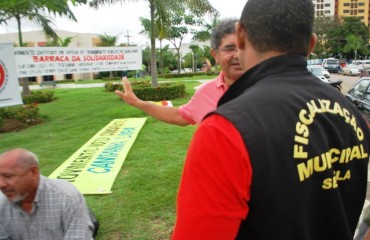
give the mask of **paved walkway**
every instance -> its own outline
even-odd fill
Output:
[[[49,86],[44,86],[40,87],[39,85],[30,85],[30,90],[47,89],[51,89],[58,88],[56,89],[69,88],[89,88],[100,87],[104,87],[105,83],[95,83],[83,84],[69,83],[71,84],[64,83],[60,83],[55,86],[57,87]],[[203,83],[208,81],[210,80],[197,80],[198,82]],[[184,80],[187,81],[195,81],[193,80]],[[164,81],[159,82],[162,83],[166,81]],[[20,90],[22,90],[22,87],[20,87]]]
[[[57,84],[56,87],[50,86],[44,86],[40,87],[39,85],[30,85],[30,89],[32,90],[43,89],[51,89],[58,88],[56,89],[65,88],[89,88],[100,87],[104,87],[105,83],[99,83],[81,84],[77,84],[73,83],[69,84],[64,83],[62,84]],[[22,90],[22,87],[20,87],[20,90]]]

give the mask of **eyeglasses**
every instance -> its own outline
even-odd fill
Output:
[[[236,46],[226,46],[223,48],[217,50],[219,51],[226,54],[235,54],[238,50]]]

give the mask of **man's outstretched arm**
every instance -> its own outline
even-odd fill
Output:
[[[123,86],[124,90],[122,91],[116,90],[115,93],[126,103],[143,111],[154,118],[158,120],[166,123],[173,124],[181,126],[185,126],[190,123],[180,115],[177,108],[173,107],[167,107],[156,104],[148,101],[144,101],[138,98],[133,91],[127,77],[122,78]]]

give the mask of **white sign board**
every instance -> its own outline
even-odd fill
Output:
[[[0,43],[0,107],[5,107],[15,105],[19,105],[23,104],[20,91],[19,90],[19,84],[17,74],[15,61],[14,56],[14,51],[12,43]]]
[[[16,47],[14,51],[18,72],[18,77],[26,77],[48,75],[57,75],[78,73],[93,72],[136,70],[141,69],[142,65],[142,51],[140,47],[105,47],[83,48],[49,47]]]

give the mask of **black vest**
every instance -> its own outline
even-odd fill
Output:
[[[250,210],[246,219],[242,222],[236,239],[262,239],[305,240],[352,239],[363,205],[366,194],[368,157],[370,140],[366,122],[355,108],[339,91],[318,79],[307,71],[305,58],[299,56],[285,55],[269,59],[251,69],[232,85],[219,102],[219,106],[215,113],[220,114],[233,123],[242,136],[250,156],[252,167],[252,180]]]

